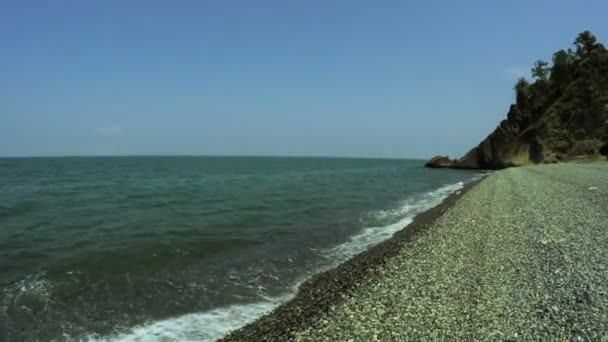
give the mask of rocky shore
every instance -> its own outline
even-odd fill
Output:
[[[347,298],[349,293],[356,288],[375,281],[376,277],[382,272],[382,267],[390,260],[397,255],[404,246],[413,241],[419,236],[426,234],[437,218],[441,216],[481,180],[477,180],[468,184],[461,190],[445,199],[441,204],[417,215],[412,223],[389,239],[355,256],[351,259],[335,268],[317,275],[303,283],[299,288],[297,296],[293,299],[252,323],[227,335],[220,341],[285,341],[293,339],[296,332],[304,330]]]
[[[392,239],[358,256],[334,270],[321,274],[304,284],[298,297],[272,313],[226,337],[226,341],[388,341],[437,339],[447,338],[461,340],[526,340],[542,338],[583,341],[602,340],[608,336],[608,226],[608,163],[575,163],[529,166],[498,171],[430,211],[419,216],[415,224],[400,232]]]

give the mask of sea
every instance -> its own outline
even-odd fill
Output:
[[[316,273],[329,269],[404,229],[417,214],[434,206],[480,175],[472,171],[426,169],[422,160],[391,159],[258,157],[106,157],[0,158],[0,341],[213,341],[252,321],[293,297],[301,283]]]

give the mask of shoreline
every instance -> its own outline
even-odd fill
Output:
[[[412,241],[420,235],[426,233],[433,223],[455,204],[460,198],[479,183],[485,179],[487,174],[480,178],[466,183],[462,189],[451,194],[438,205],[415,216],[413,222],[399,230],[390,238],[374,246],[331,269],[317,274],[305,281],[300,285],[294,298],[278,306],[269,313],[242,327],[230,332],[219,340],[224,342],[235,341],[281,341],[288,340],[294,332],[305,329],[317,317],[341,302],[349,291],[365,283],[373,280],[379,269],[402,249],[405,244]]]

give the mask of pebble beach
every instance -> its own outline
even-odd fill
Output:
[[[608,177],[608,163],[569,163],[513,168],[495,172],[449,199],[388,241],[360,255],[338,268],[320,275],[305,285],[297,298],[250,325],[227,336],[225,340],[364,341],[395,341],[417,339],[496,340],[526,340],[542,338],[583,341],[607,340],[608,332]],[[352,271],[362,265],[363,272]]]

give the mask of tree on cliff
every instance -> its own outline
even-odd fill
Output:
[[[529,126],[537,128],[537,134],[545,146],[545,151],[556,151],[571,155],[592,154],[598,152],[601,146],[600,137],[608,132],[608,52],[591,32],[585,31],[577,36],[574,42],[575,50],[559,50],[552,55],[552,66],[542,60],[537,60],[532,69],[532,74],[536,80],[530,85],[521,80],[516,83],[517,107],[521,110],[528,110],[532,119],[524,125],[516,124],[521,132]]]
[[[577,55],[582,58],[598,47],[597,41],[596,37],[588,30],[579,34],[575,40],[574,43],[577,49]]]
[[[528,100],[530,89],[529,90],[530,84],[524,77],[520,77],[514,87],[516,95],[516,102],[521,110],[528,110]]]
[[[548,67],[548,63],[542,59],[535,62],[534,66],[531,71],[532,72],[532,76],[537,78],[542,81],[546,81],[550,72],[550,70]]]
[[[572,65],[574,61],[572,55],[572,51],[567,52],[563,50],[560,50],[553,55],[553,65],[551,69],[551,73],[550,80],[556,89],[557,93],[562,93],[570,82],[572,75]]]
[[[601,154],[608,156],[608,51],[590,31],[584,31],[577,36],[573,42],[574,48],[555,52],[552,56],[550,65],[542,59],[535,62],[532,68],[533,81],[520,78],[514,86],[516,102],[511,108],[506,119],[501,122],[498,128],[478,145],[459,160],[438,164],[443,167],[485,168],[494,169],[525,164],[569,159]]]

